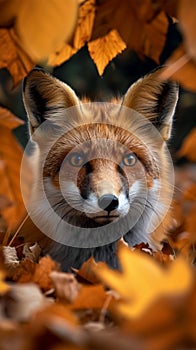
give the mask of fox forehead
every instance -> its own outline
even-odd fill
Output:
[[[47,176],[54,175],[57,171],[68,154],[73,151],[76,152],[81,152],[88,155],[88,160],[101,158],[110,160],[116,163],[119,163],[123,155],[129,152],[135,153],[149,173],[154,177],[158,177],[158,163],[153,159],[153,155],[145,144],[134,135],[128,131],[114,125],[93,123],[80,126],[73,129],[59,138],[52,148],[50,150],[46,159],[44,167],[44,175]]]

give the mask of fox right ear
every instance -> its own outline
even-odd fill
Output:
[[[150,121],[159,131],[163,139],[163,140],[167,141],[170,137],[171,133],[173,117],[178,99],[178,86],[175,82],[169,81],[160,81],[160,74],[163,70],[163,66],[150,73],[145,76],[137,81],[131,86],[127,92],[124,97],[123,105],[127,107],[131,108],[135,110],[141,114]]]
[[[38,127],[41,123],[55,115],[65,109],[79,104],[79,100],[76,95],[74,91],[67,85],[49,74],[45,71],[41,69],[35,68],[30,72],[24,80],[23,87],[23,95],[24,103],[31,125],[32,131]]]

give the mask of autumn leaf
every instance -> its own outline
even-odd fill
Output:
[[[96,262],[92,256],[91,258],[84,262],[79,270],[73,268],[73,271],[77,274],[77,278],[78,276],[80,281],[80,277],[83,281],[91,282],[89,283],[96,284],[100,282],[95,272],[96,269],[99,268],[106,266],[107,265],[103,262],[102,261]]]
[[[169,23],[166,14],[158,7],[154,7],[152,2],[148,0],[137,2],[139,1],[122,0],[119,7],[119,0],[109,0],[103,1],[103,0],[99,2],[94,23],[93,31],[91,40],[99,38],[105,35],[110,31],[114,29],[117,31],[124,42],[128,47],[133,49],[141,55],[146,55],[159,63],[159,58],[164,47]]]
[[[162,10],[150,23],[146,23],[144,27],[144,33],[143,46],[137,51],[141,54],[151,58],[158,64],[160,63],[160,56],[163,50],[165,43],[167,33],[168,29],[168,19],[164,12]]]
[[[34,66],[34,63],[27,53],[24,50],[20,43],[19,39],[13,29],[0,29],[0,50],[1,54],[0,59],[0,68],[7,68],[11,75],[13,79],[15,85],[23,79],[27,74]]]
[[[53,53],[50,54],[48,59],[47,64],[50,66],[57,66],[61,64],[65,61],[67,60],[74,55],[77,51],[78,50],[74,48],[70,45],[66,43],[64,44],[63,44],[61,48]]]
[[[57,270],[58,272],[59,267],[57,263],[54,261],[48,256],[44,256],[44,257],[40,259],[39,263],[37,264],[28,259],[25,259],[19,263],[19,264],[13,272],[12,275],[13,280],[22,283],[33,282],[39,285],[40,288],[45,291],[50,290],[54,286],[50,277],[50,273],[55,270]]]
[[[94,21],[95,13],[95,0],[87,0],[89,1],[84,1],[79,8],[79,12],[78,16],[77,25],[72,42],[72,43],[69,44],[65,42],[58,50],[50,54],[48,60],[47,64],[50,66],[57,66],[61,64],[75,54],[79,49],[85,45],[85,43],[89,41],[91,37],[92,29]]]
[[[109,62],[126,48],[126,45],[121,38],[116,30],[112,30],[106,35],[105,36],[95,40],[88,43],[88,49],[91,57],[95,63],[97,67],[100,76],[101,75],[102,75],[106,66],[107,66]]]
[[[50,275],[51,278],[55,287],[56,295],[59,301],[62,302],[73,302],[77,297],[81,287],[75,278],[75,276],[71,273],[65,273],[61,272],[53,271]]]
[[[196,6],[196,2],[191,0],[180,0],[178,6],[178,12],[179,26],[183,34],[184,38],[184,42],[186,49],[186,51],[191,58],[196,59],[196,33],[195,20]]]
[[[139,3],[134,1],[121,1],[120,7],[117,0],[100,1],[96,4],[94,0],[87,0],[80,5],[79,14],[77,25],[72,42],[70,44],[64,43],[57,51],[52,53],[48,60],[48,64],[53,66],[61,64],[68,59],[87,43],[90,55],[97,67],[99,74],[102,75],[107,64],[127,47],[133,48],[141,55],[150,57],[159,63],[159,58],[164,47],[168,28],[168,20],[167,16],[158,5],[156,9],[149,0],[144,1]]]
[[[77,310],[93,308],[102,308],[108,296],[107,295],[102,285],[88,286],[82,285],[78,295],[77,297],[70,306],[71,311],[72,310]]]
[[[119,251],[119,257],[122,268],[122,273],[117,271],[113,271],[108,268],[103,268],[99,271],[97,270],[98,275],[106,285],[117,291],[122,298],[122,302],[118,306],[118,311],[125,317],[131,318],[139,316],[157,300],[164,296],[177,296],[188,292],[192,281],[192,272],[185,261],[181,258],[176,259],[169,267],[166,271],[161,267],[147,255],[142,255],[137,252],[132,252],[128,247],[122,247]]]
[[[1,211],[3,217],[7,223],[10,229],[14,229],[20,222],[25,214],[26,211],[24,206],[21,192],[20,187],[20,165],[22,160],[23,154],[22,148],[17,141],[12,133],[12,129],[24,123],[21,120],[17,118],[10,112],[4,108],[0,108],[0,128],[1,138],[0,159],[2,162],[3,167],[0,171],[1,184],[0,195],[5,195],[12,204],[12,205],[6,208]],[[29,169],[27,164],[26,172],[26,182],[23,187],[29,190],[29,186],[31,181],[31,174],[27,172]]]
[[[47,58],[49,54],[55,51],[64,41],[68,41],[70,38],[74,29],[77,17],[77,9],[78,5],[77,0],[66,0],[66,5],[64,0],[52,1],[46,4],[44,0],[37,0],[29,1],[23,0],[16,18],[14,28],[24,49],[35,62],[39,62]]]
[[[95,0],[88,0],[83,3],[80,7],[78,20],[73,42],[73,46],[78,50],[87,42],[89,41],[91,37],[94,20],[96,8],[96,4]]]
[[[5,276],[5,272],[1,270],[0,271],[0,295],[2,295],[6,293],[10,288],[8,284],[4,282]]]

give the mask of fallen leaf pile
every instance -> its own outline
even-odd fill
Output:
[[[103,349],[110,348],[118,350],[123,349],[169,349],[194,348],[196,344],[195,326],[196,322],[196,274],[194,270],[184,258],[179,257],[165,266],[157,262],[151,255],[146,253],[147,247],[143,253],[138,249],[131,249],[120,243],[118,253],[122,271],[113,271],[103,263],[96,263],[92,258],[85,262],[79,271],[72,273],[61,272],[58,265],[48,257],[42,257],[37,262],[37,253],[31,255],[31,259],[25,255],[20,261],[17,255],[17,248],[11,247],[4,247],[1,251],[0,290],[1,296],[0,307],[0,337],[2,350],[11,348],[11,338],[15,345],[15,349]],[[24,244],[24,252],[30,250]]]

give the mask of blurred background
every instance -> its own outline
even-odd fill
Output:
[[[99,76],[96,66],[90,57],[86,45],[78,52],[62,65],[53,69],[46,67],[53,75],[70,85],[75,90],[79,97],[86,96],[93,100],[100,101],[108,100],[113,96],[118,96],[124,94],[130,85],[139,78],[157,67],[157,64],[152,60],[148,58],[139,57],[133,50],[126,50],[115,58],[106,68],[102,77]],[[196,94],[185,90],[180,87],[180,97],[175,117],[173,134],[169,146],[174,160],[176,164],[184,163],[187,159],[176,159],[175,154],[180,147],[184,138],[196,124]],[[13,83],[11,77],[6,69],[0,69],[0,105],[8,108],[17,116],[26,122],[26,115],[23,104],[22,97],[22,83],[13,90]],[[181,43],[182,38],[177,25],[171,21],[165,46],[160,59],[160,64],[164,66],[164,63],[174,50]],[[28,138],[28,133],[27,124],[23,125],[13,131],[24,148]]]

